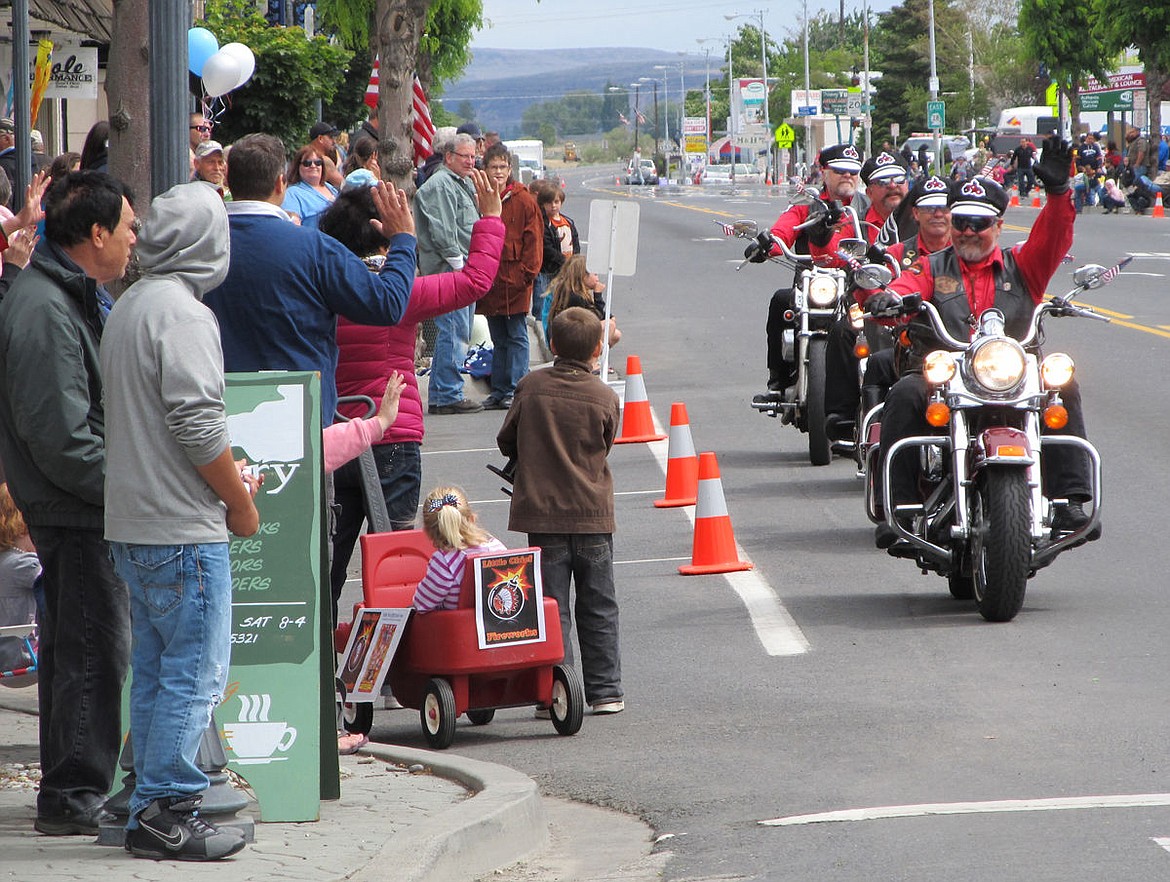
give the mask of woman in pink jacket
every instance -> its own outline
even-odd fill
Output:
[[[373,447],[388,513],[394,530],[411,529],[415,523],[421,485],[421,442],[424,434],[423,409],[414,368],[416,332],[419,322],[476,302],[490,289],[498,270],[505,231],[501,218],[501,194],[481,170],[473,173],[481,216],[473,228],[469,255],[463,270],[416,277],[406,311],[397,325],[389,327],[362,326],[340,318],[337,332],[340,352],[336,375],[338,396],[365,395],[379,401],[391,372],[397,370],[406,380],[396,421]],[[320,222],[321,231],[334,237],[376,269],[389,243],[369,222],[377,216],[366,187],[344,190]],[[335,620],[337,602],[345,581],[348,564],[366,513],[357,461],[342,465],[334,474],[335,503],[338,508],[331,575]],[[365,416],[362,406],[341,407],[342,414],[349,418]]]

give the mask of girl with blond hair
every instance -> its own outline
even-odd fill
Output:
[[[617,344],[622,335],[612,315],[607,321],[605,316],[606,306],[603,295],[604,287],[596,273],[587,270],[585,256],[577,254],[569,258],[551,283],[552,300],[548,315],[549,325],[558,314],[569,307],[582,307],[596,314],[605,324],[611,348]]]
[[[423,503],[422,525],[424,531],[436,549],[430,558],[426,572],[417,586],[412,607],[421,612],[442,609],[452,609],[457,606],[468,555],[481,553],[506,551],[506,546],[479,526],[462,489],[455,487],[437,487],[429,493]]]

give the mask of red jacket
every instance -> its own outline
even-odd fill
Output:
[[[390,372],[397,369],[406,380],[396,421],[378,443],[421,442],[424,433],[422,405],[414,369],[416,329],[420,322],[473,303],[489,289],[498,269],[505,231],[501,218],[483,216],[474,224],[467,261],[462,271],[416,276],[404,315],[396,326],[376,327],[359,325],[344,318],[339,318],[337,336],[340,351],[335,380],[339,396],[366,395],[380,403]],[[363,407],[353,405],[339,408],[344,415],[351,418],[365,415]]]
[[[543,258],[544,214],[527,188],[512,181],[504,191],[502,218],[506,228],[503,252],[498,273],[490,291],[477,303],[476,312],[485,316],[526,314],[531,308],[533,283],[542,266]]]

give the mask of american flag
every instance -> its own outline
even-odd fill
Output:
[[[619,112],[618,117],[621,123],[626,126],[630,125],[629,121],[624,114]]]
[[[431,154],[434,135],[436,130],[431,118],[428,102],[420,81],[416,75],[413,82],[412,128],[413,158],[416,167],[422,164]]]
[[[636,111],[636,117],[639,124],[645,124],[646,120],[645,116],[639,111]]]
[[[378,104],[379,96],[379,61],[376,57],[373,62],[372,72],[370,78],[364,97],[364,103],[372,109],[376,109]]]
[[[992,172],[999,162],[998,158],[991,156],[987,161],[979,173],[982,176],[990,176]]]
[[[722,230],[724,235],[728,237],[732,236],[736,233],[733,225],[718,221],[714,221]]]
[[[1134,258],[1129,256],[1104,272],[1100,277],[1101,284],[1105,284],[1110,282],[1120,274],[1122,269],[1130,263]]]

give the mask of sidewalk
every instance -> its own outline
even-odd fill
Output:
[[[244,811],[256,817],[256,841],[232,859],[206,864],[135,859],[119,848],[97,846],[85,837],[45,837],[34,832],[35,785],[20,782],[18,766],[37,763],[36,688],[0,689],[0,856],[0,880],[105,880],[109,882],[173,882],[178,872],[192,879],[214,876],[217,882],[270,882],[274,880],[380,880],[441,882],[473,879],[532,854],[547,844],[548,827],[537,787],[531,779],[505,767],[442,753],[372,744],[356,756],[341,757],[341,799],[321,803],[321,819],[315,823],[259,823],[254,804]]]

